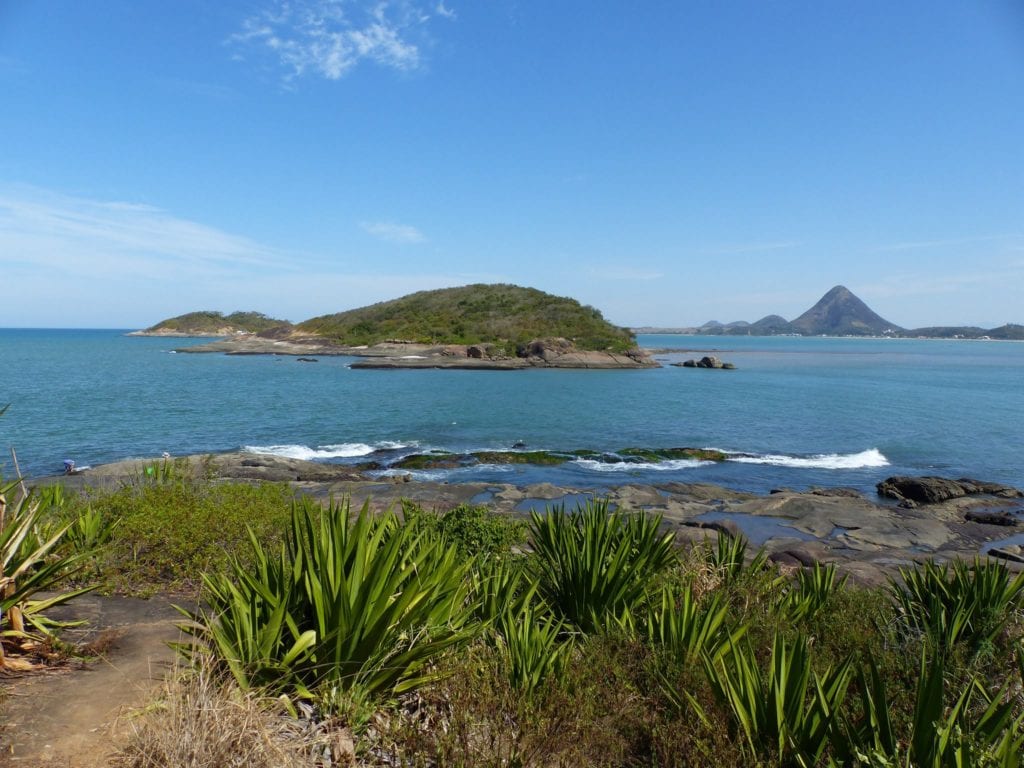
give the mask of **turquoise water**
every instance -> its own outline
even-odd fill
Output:
[[[613,451],[628,447],[713,447],[737,454],[726,463],[668,462],[647,464],[577,462],[554,468],[480,466],[419,475],[436,479],[526,483],[544,480],[595,488],[628,482],[713,482],[760,492],[777,486],[846,485],[867,489],[884,476],[900,473],[970,476],[1024,486],[1024,344],[970,341],[642,336],[642,345],[668,350],[656,356],[667,363],[710,352],[738,365],[734,372],[667,367],[640,371],[412,371],[350,370],[348,358],[321,358],[317,365],[280,357],[173,354],[172,350],[201,341],[129,337],[117,330],[0,330],[0,404],[12,404],[0,421],[0,448],[16,447],[23,471],[32,475],[57,473],[64,458],[92,465],[128,457],[229,451],[241,448],[339,462],[386,458],[412,451],[506,449],[520,442],[530,449]],[[0,463],[10,475],[8,458]]]

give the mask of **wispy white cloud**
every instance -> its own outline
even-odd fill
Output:
[[[273,6],[244,20],[240,31],[229,38],[229,42],[243,49],[252,49],[271,54],[286,71],[285,79],[289,80],[309,74],[315,74],[330,80],[341,79],[364,60],[399,71],[412,71],[422,64],[421,44],[426,38],[426,25],[434,16],[453,20],[455,12],[440,2],[433,6],[413,0],[274,0]]]
[[[391,222],[361,222],[360,227],[369,234],[383,241],[398,243],[419,243],[427,241],[425,236],[417,227]]]
[[[29,187],[0,187],[0,252],[18,264],[59,269],[62,273],[136,275],[157,279],[185,268],[198,275],[244,268],[287,268],[288,261],[284,255],[244,237],[173,215],[157,207],[130,202],[100,201],[58,194]]]

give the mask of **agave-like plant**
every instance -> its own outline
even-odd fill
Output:
[[[470,597],[470,560],[414,525],[403,525],[392,511],[374,517],[367,503],[350,524],[348,502],[321,508],[310,500],[294,504],[288,536],[277,553],[269,553],[251,533],[255,567],[234,562],[228,575],[204,575],[208,608],[197,613],[187,628],[228,668],[243,688],[263,685],[301,696],[315,696],[318,689],[366,696],[390,695],[408,691],[434,677],[430,665],[447,649],[469,639],[476,630],[471,618],[475,607]]]
[[[472,571],[476,612],[476,616],[483,624],[490,625],[512,616],[520,616],[530,605],[537,591],[537,583],[528,578],[528,572],[518,560],[485,558],[477,563],[477,567]]]
[[[750,563],[745,562],[749,543],[746,537],[742,535],[732,535],[719,530],[714,547],[706,550],[707,563],[718,573],[725,584],[732,584],[745,574],[754,573],[762,569],[767,562],[767,551],[762,547],[755,552]]]
[[[889,716],[891,704],[874,659],[868,656],[867,665],[859,670],[858,677],[863,713],[860,723],[847,723],[845,743],[837,739],[837,751],[845,756],[843,763],[897,768],[970,768],[974,766],[987,766],[991,768],[1019,768],[1024,754],[1024,712],[1014,717],[1014,706],[1007,696],[1009,685],[991,697],[978,678],[973,676],[947,707],[944,656],[925,648],[922,653],[911,732],[908,739],[900,739]],[[1024,683],[1024,652],[1018,651],[1018,665]],[[981,706],[974,705],[976,698],[981,700]]]
[[[565,632],[565,625],[563,621],[542,613],[535,605],[527,605],[519,614],[505,614],[496,625],[499,649],[510,683],[514,689],[527,698],[532,698],[550,679],[560,677],[574,646],[573,636]]]
[[[820,676],[812,671],[810,654],[805,639],[788,642],[780,635],[775,635],[769,667],[763,675],[748,643],[731,645],[730,652],[715,662],[708,659],[705,663],[706,674],[716,697],[731,710],[735,724],[743,734],[754,759],[774,759],[779,766],[799,766],[805,768],[818,765],[836,730],[838,717],[853,671],[851,658]]]
[[[837,569],[835,564],[824,565],[816,563],[810,568],[802,568],[797,572],[795,581],[789,590],[783,594],[779,606],[780,612],[790,620],[794,622],[812,618],[822,609],[835,592],[845,586],[849,577],[837,578]]]
[[[645,627],[646,638],[650,644],[666,649],[674,658],[684,663],[698,662],[705,657],[715,662],[744,635],[747,629],[746,625],[731,627],[727,624],[728,604],[720,593],[714,593],[699,602],[695,600],[692,588],[685,588],[678,597],[667,589],[663,590],[661,602],[649,607]]]
[[[889,588],[905,628],[928,637],[941,652],[958,643],[963,643],[975,653],[989,646],[1006,625],[1011,611],[1019,609],[1024,598],[1024,572],[1012,577],[1008,569],[996,561],[982,561],[976,557],[972,565],[962,561],[940,565],[931,560],[915,568],[900,568],[901,583],[892,579]]]
[[[635,612],[644,605],[653,577],[667,568],[677,558],[671,533],[659,534],[660,517],[608,509],[607,501],[590,502],[569,514],[562,508],[549,509],[544,515],[535,512],[531,515],[530,538],[534,552],[535,579],[539,594],[555,613],[586,634],[616,626],[631,626]]]
[[[57,592],[42,599],[35,598],[40,592],[54,592],[62,581],[74,574],[82,565],[83,553],[58,554],[58,550],[71,524],[60,526],[52,524],[50,507],[41,503],[35,494],[27,490],[20,479],[0,489],[0,637],[31,645],[42,635],[50,635],[57,624],[46,617],[44,611],[96,588],[89,587]],[[8,665],[0,641],[0,667]],[[12,503],[7,501],[8,495],[16,498]]]

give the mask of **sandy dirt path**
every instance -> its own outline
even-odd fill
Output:
[[[102,634],[110,643],[99,660],[0,679],[6,694],[3,710],[3,731],[0,735],[0,766],[86,768],[109,765],[111,756],[130,730],[133,710],[143,707],[152,699],[167,674],[176,664],[175,654],[167,643],[182,639],[176,625],[181,618],[168,601],[87,595],[77,599],[60,617],[87,618],[87,628],[67,631],[64,636],[70,640],[92,639]]]

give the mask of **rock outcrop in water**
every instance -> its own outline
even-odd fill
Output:
[[[880,496],[900,501],[901,506],[912,507],[921,504],[936,504],[953,499],[976,495],[989,495],[1005,499],[1024,498],[1024,492],[1018,489],[1000,484],[970,479],[961,479],[957,480],[932,476],[911,477],[905,476],[893,476],[877,484],[877,491]]]

